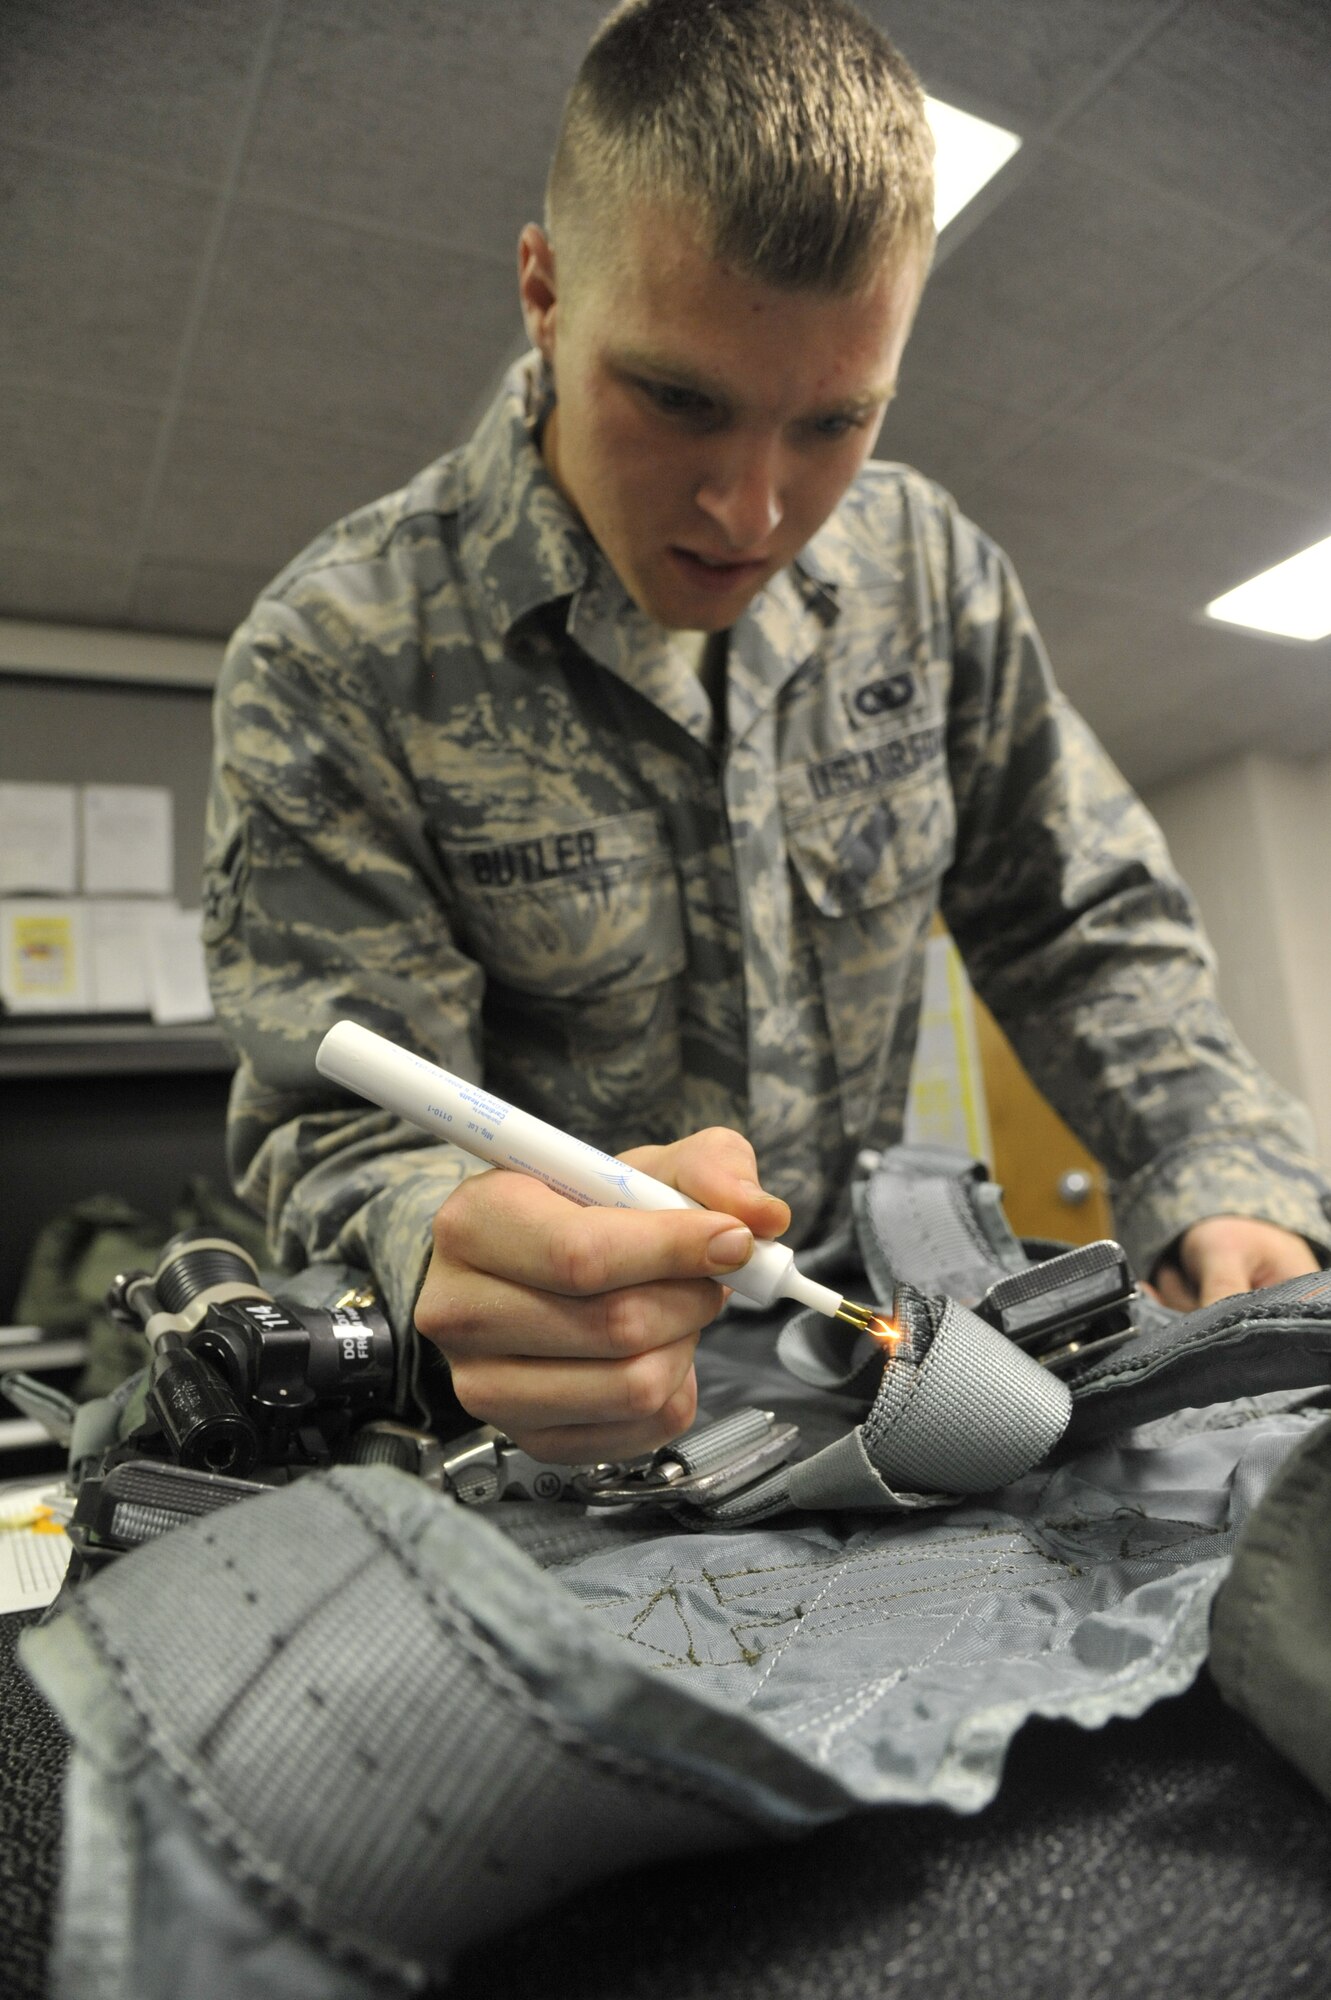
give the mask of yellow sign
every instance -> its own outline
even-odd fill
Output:
[[[67,916],[13,914],[11,918],[11,954],[12,980],[16,997],[66,998],[73,1002],[80,992],[75,931],[72,919]]]

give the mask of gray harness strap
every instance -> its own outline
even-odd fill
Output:
[[[1068,1386],[963,1306],[898,1288],[897,1297],[912,1321],[907,1350],[884,1366],[881,1346],[875,1361],[882,1378],[866,1418],[845,1437],[706,1511],[709,1521],[736,1523],[760,1520],[788,1508],[910,1511],[951,1504],[964,1494],[988,1492],[1012,1482],[1051,1452],[1067,1426],[1072,1406]]]
[[[982,1164],[953,1149],[932,1145],[901,1145],[886,1151],[852,1190],[858,1237],[870,1282],[880,1299],[890,1299],[894,1286],[903,1283],[971,1305],[1001,1276],[1027,1268],[1029,1261],[1002,1210],[1000,1189],[989,1180]]]
[[[894,1147],[852,1189],[856,1231],[871,1290],[878,1300],[905,1305],[904,1350],[886,1362],[883,1343],[809,1312],[790,1320],[778,1339],[778,1354],[791,1373],[814,1387],[876,1391],[865,1419],[846,1437],[705,1510],[708,1521],[736,1523],[760,1520],[790,1508],[910,1511],[955,1503],[961,1495],[992,1491],[1019,1477],[1051,1452],[1068,1424],[1072,1405],[1068,1387],[957,1300],[978,1298],[999,1278],[1028,1268],[1029,1261],[1002,1214],[1000,1193],[977,1163],[947,1148]]]

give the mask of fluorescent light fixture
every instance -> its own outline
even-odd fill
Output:
[[[981,189],[1016,152],[1021,144],[1020,136],[926,95],[924,108],[935,139],[935,225],[939,233],[978,194]]]
[[[1210,618],[1279,636],[1314,642],[1331,634],[1331,535],[1285,560],[1211,602],[1204,608]]]

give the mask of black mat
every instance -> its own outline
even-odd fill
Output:
[[[54,1715],[19,1667],[13,1650],[19,1631],[38,1617],[39,1613],[0,1615],[0,1991],[6,2000],[43,2000],[52,1907],[57,1882],[61,1820],[60,1795],[67,1749],[66,1738]]]
[[[961,1821],[938,1810],[867,1812],[804,1841],[702,1863],[672,1864],[600,1887],[467,1958],[448,1992],[452,2000],[786,2000],[1158,2000],[1288,2000],[1331,1993],[1331,1808],[1202,1682],[1185,1696],[1098,1732],[1033,1722],[1016,1739],[999,1799],[981,1816]]]
[[[598,1887],[467,1955],[445,1993],[453,2000],[949,2000],[1298,2000],[1331,1992],[1331,1808],[1201,1681],[1188,1695],[1089,1735],[1065,1725],[1030,1724],[1016,1740],[1002,1793],[988,1812],[964,1821],[935,1810],[868,1812],[797,1843],[644,1871]],[[12,1657],[21,1618],[0,1617],[0,1991],[6,2000],[41,2000],[57,1865],[64,1736]]]

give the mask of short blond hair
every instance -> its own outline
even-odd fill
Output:
[[[916,253],[925,269],[933,251],[933,142],[918,81],[886,36],[845,0],[624,0],[595,34],[568,98],[547,186],[546,229],[558,255],[575,260],[601,220],[629,199],[653,198],[698,217],[710,252],[733,261],[748,275],[780,287],[844,294],[857,290],[889,255]]]

